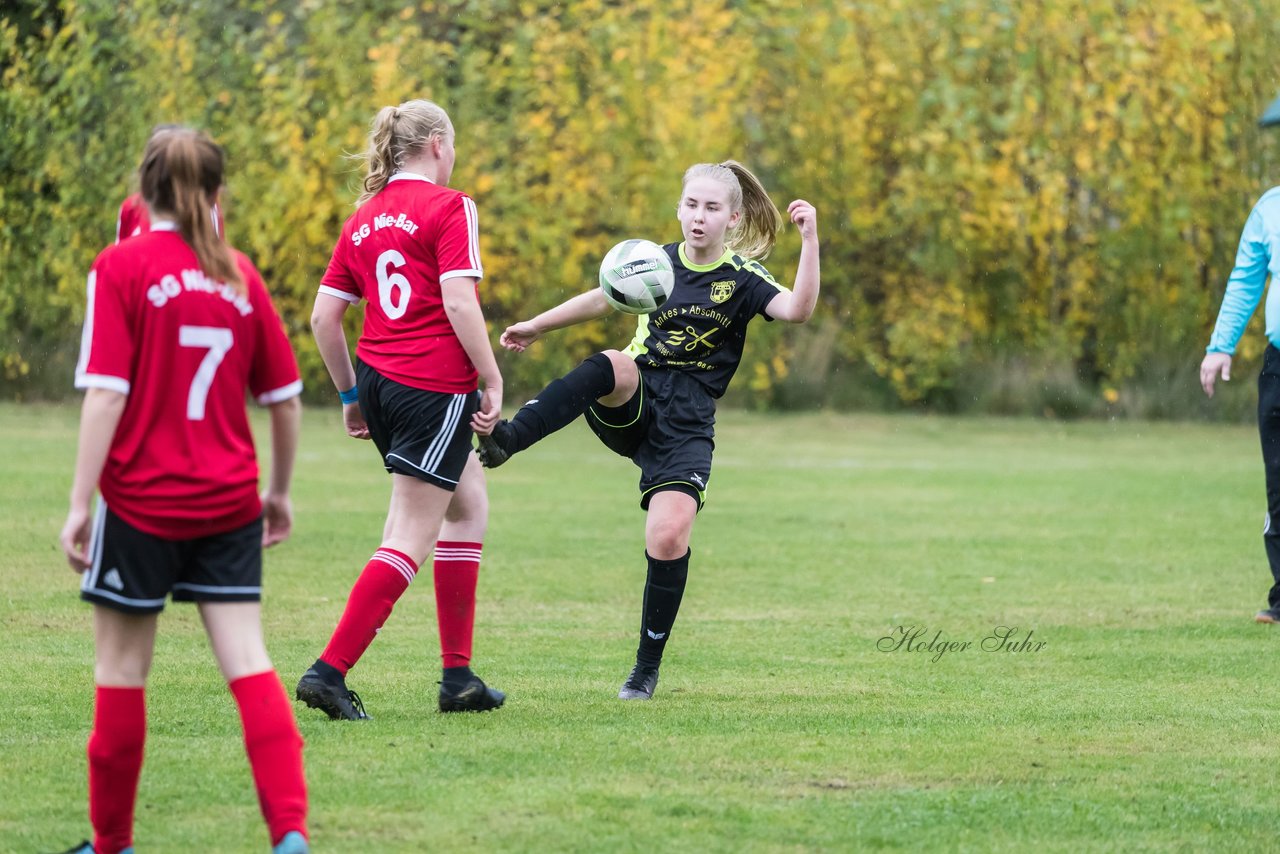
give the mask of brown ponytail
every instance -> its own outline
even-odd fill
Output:
[[[405,162],[423,148],[431,139],[452,133],[452,126],[448,115],[442,108],[430,101],[418,99],[405,102],[397,107],[384,107],[378,111],[371,125],[366,152],[361,156],[367,163],[366,175],[363,181],[363,191],[356,202],[357,208],[385,188],[393,174],[402,169]]]
[[[693,178],[706,177],[720,181],[730,189],[730,208],[742,212],[742,218],[726,239],[726,247],[747,259],[762,260],[768,256],[776,242],[777,234],[783,222],[782,216],[757,177],[738,161],[730,160],[717,164],[703,163],[692,166],[684,173],[682,188]]]
[[[243,295],[245,284],[230,248],[216,230],[211,212],[224,176],[224,156],[221,148],[202,132],[179,127],[154,134],[148,142],[139,172],[143,199],[154,213],[173,216],[183,237],[195,252],[202,270],[211,277],[232,286]]]

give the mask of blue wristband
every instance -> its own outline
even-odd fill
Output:
[[[348,390],[339,392],[339,396],[342,403],[345,404],[356,403],[358,400],[358,386],[354,385]]]

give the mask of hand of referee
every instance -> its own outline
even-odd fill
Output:
[[[1224,382],[1229,382],[1232,356],[1226,353],[1215,352],[1206,354],[1200,366],[1200,379],[1202,387],[1208,397],[1212,398],[1215,390],[1215,384],[1219,374]]]

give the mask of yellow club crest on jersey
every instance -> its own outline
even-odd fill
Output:
[[[710,298],[714,303],[719,304],[724,302],[730,298],[736,285],[736,280],[726,280],[713,283],[710,288]]]

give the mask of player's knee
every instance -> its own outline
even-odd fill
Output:
[[[637,370],[634,360],[616,349],[609,349],[589,357],[594,359],[600,357],[607,361],[616,382],[622,378],[637,375]]]
[[[454,525],[465,525],[469,527],[477,527],[483,530],[487,525],[489,508],[486,490],[482,482],[478,487],[472,484],[460,484],[446,511],[445,522]]]
[[[589,360],[593,360],[601,367],[602,371],[607,371],[612,381],[607,393],[597,397],[607,406],[620,406],[631,398],[639,384],[639,373],[634,360],[617,350],[607,350],[593,355]]]
[[[688,550],[689,533],[683,525],[672,523],[653,525],[648,533],[646,546],[649,553],[654,559],[667,561],[675,560],[683,556]]]

